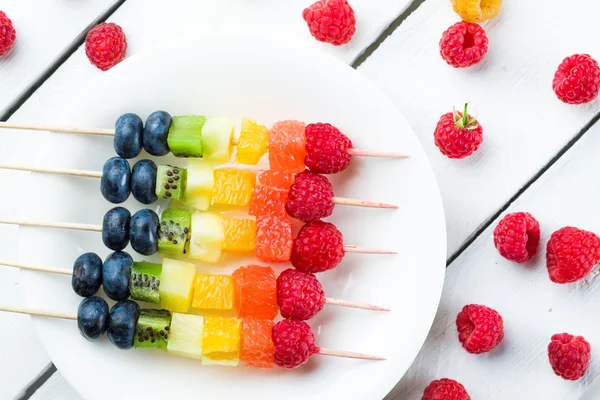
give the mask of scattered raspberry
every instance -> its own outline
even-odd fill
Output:
[[[302,14],[303,18],[306,22],[313,37],[322,42],[330,43],[336,46],[348,43],[351,39],[356,30],[356,21],[354,11],[346,0],[322,0],[315,3],[305,9]]]
[[[478,149],[483,140],[483,129],[477,120],[467,113],[468,104],[465,104],[464,112],[460,113],[455,110],[451,113],[447,113],[442,116],[439,121],[434,132],[434,139],[436,146],[440,149],[441,153],[450,158],[457,159],[461,159],[471,155]]]
[[[0,11],[0,56],[1,56],[8,52],[12,47],[16,39],[16,31],[11,21],[4,12]]]
[[[305,130],[307,155],[305,159],[305,164],[313,173],[332,174],[342,171],[348,167],[351,160],[351,156],[347,151],[352,148],[352,143],[350,139],[335,127],[328,123],[314,123],[306,126]]]
[[[488,50],[488,40],[484,29],[480,26],[475,24],[462,21],[453,25],[444,32],[440,41],[440,52],[443,59],[450,65],[456,68],[465,68],[476,64],[481,61]]]
[[[332,224],[328,222],[318,221],[314,221],[306,224],[301,228],[294,240],[292,250],[290,261],[293,266],[300,271],[308,273],[312,273],[323,272],[334,268],[340,263],[344,256],[343,239],[342,233]]]
[[[471,22],[482,22],[493,18],[499,14],[502,4],[502,0],[452,0],[452,4],[455,11],[464,21]]]
[[[126,54],[127,44],[125,35],[120,26],[113,23],[101,23],[90,30],[86,36],[85,45],[86,54],[91,63],[100,69],[105,71],[111,68],[123,60]]]
[[[470,397],[462,384],[454,380],[446,378],[432,381],[425,389],[421,400],[470,400]]]
[[[598,96],[600,89],[600,68],[597,62],[593,58],[586,54],[576,54],[569,57],[565,58],[559,66],[554,77],[552,87],[558,98],[562,101],[569,104],[578,104],[587,103],[593,100]]]
[[[316,352],[317,348],[315,345],[315,338],[309,325],[302,321],[286,320],[282,320],[273,326],[272,335],[272,339],[275,346],[275,353],[274,357],[276,365],[286,368],[294,368],[306,363],[311,356]]]
[[[564,227],[553,233],[550,238],[547,245],[546,261],[549,274],[551,281],[562,284],[575,282],[583,278],[588,275],[594,266],[600,262],[600,238],[593,233],[573,227]]]
[[[480,305],[470,304],[465,306],[457,316],[456,323],[459,339],[466,351],[472,354],[478,354],[488,352],[498,345],[502,340],[504,336],[503,325],[503,320],[496,310]]]
[[[325,302],[325,297],[324,292],[320,283],[314,275],[301,272],[291,269],[287,269],[281,273],[277,280],[277,302],[279,306],[282,317],[301,321],[310,319],[323,309]]]
[[[305,222],[315,221],[331,215],[334,207],[333,199],[334,195],[332,186],[326,177],[306,171],[297,175],[288,193],[288,200],[286,204],[286,211],[292,217]]]
[[[588,368],[590,359],[591,347],[589,343],[581,336],[574,336],[567,333],[553,335],[550,343],[548,347],[548,353],[549,361],[556,375],[560,376],[567,380],[577,380],[585,374]]]
[[[523,263],[529,260],[536,254],[540,239],[540,227],[538,221],[530,214],[525,212],[509,213],[499,222],[494,231],[494,243],[501,256],[511,261]]]

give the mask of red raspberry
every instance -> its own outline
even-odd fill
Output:
[[[421,400],[470,400],[470,397],[462,384],[454,380],[446,378],[432,381],[425,389]]]
[[[307,362],[310,357],[318,350],[315,344],[315,338],[309,325],[301,321],[287,320],[283,320],[274,325],[272,332],[272,340],[275,346],[274,361],[278,366],[291,369],[299,366]]]
[[[85,45],[86,54],[91,63],[100,69],[105,71],[111,68],[123,60],[125,56],[127,48],[127,44],[125,35],[120,26],[113,23],[101,23],[90,30],[86,36]]]
[[[596,234],[573,227],[564,227],[553,233],[550,238],[547,244],[546,263],[551,281],[562,284],[575,282],[587,276],[596,264],[600,263],[600,239]]]
[[[279,306],[282,317],[301,321],[310,319],[322,310],[325,303],[325,295],[320,283],[314,275],[297,271],[293,269],[287,269],[281,273],[277,280],[277,302]]]
[[[352,148],[352,143],[350,139],[335,127],[328,123],[314,123],[306,126],[305,130],[306,142],[305,146],[307,154],[305,158],[305,164],[313,173],[332,174],[342,171],[349,166],[351,159],[351,154],[347,151]]]
[[[11,21],[4,12],[0,11],[0,56],[1,56],[8,52],[12,47],[16,39],[16,31]]]
[[[485,30],[477,24],[462,21],[453,25],[444,32],[440,41],[440,53],[443,59],[450,65],[456,68],[465,68],[476,64],[481,61],[488,50],[488,41]]]
[[[600,68],[597,62],[593,58],[586,54],[575,54],[563,60],[555,74],[552,85],[554,91],[558,98],[562,101],[569,104],[578,104],[587,103],[593,100],[598,96],[600,89]]]
[[[556,375],[560,376],[567,380],[577,380],[585,374],[589,365],[591,350],[590,344],[581,336],[574,336],[567,333],[553,335],[550,343],[548,347],[548,353],[549,361]]]
[[[459,339],[466,351],[472,354],[478,354],[488,352],[498,345],[504,337],[503,320],[497,311],[482,305],[469,304],[465,306],[457,316],[456,323]]]
[[[523,263],[529,260],[536,254],[540,239],[540,227],[538,221],[530,214],[525,212],[509,213],[499,222],[494,231],[494,243],[501,256],[509,260],[519,263]]]
[[[466,103],[463,114],[455,110],[451,113],[447,113],[442,116],[439,121],[434,132],[434,138],[435,144],[445,156],[455,159],[461,159],[471,155],[478,149],[483,140],[483,129],[477,120],[467,113],[467,109],[468,105]]]
[[[333,199],[334,195],[332,186],[326,177],[306,171],[296,175],[294,183],[292,184],[288,193],[288,199],[285,207],[287,212],[292,217],[307,222],[318,220],[331,215],[334,207]]]
[[[292,265],[301,272],[314,273],[323,272],[334,268],[340,263],[344,256],[343,237],[341,232],[332,223],[321,221],[314,221],[306,224],[301,228],[294,240],[290,260]]]
[[[313,37],[322,42],[330,43],[336,46],[348,43],[351,39],[356,30],[356,21],[354,11],[346,0],[322,0],[315,3],[305,9],[302,14],[303,18],[306,22]]]

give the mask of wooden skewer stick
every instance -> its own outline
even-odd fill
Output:
[[[351,148],[347,150],[347,153],[353,156],[375,157],[388,158],[406,158],[410,157],[409,155],[402,153],[390,152],[378,151],[359,149]]]
[[[62,274],[67,275],[71,275],[74,273],[71,269],[40,266],[18,263],[0,259],[0,265],[35,271]],[[364,303],[349,301],[340,299],[326,298],[325,303],[327,304],[340,306],[375,311],[390,311],[389,309],[375,305]]]
[[[340,306],[352,308],[363,309],[373,311],[384,311],[388,312],[390,309],[370,304],[350,301],[339,299],[329,298],[325,298],[325,304]]]
[[[75,223],[63,222],[41,221],[31,221],[16,219],[0,219],[0,224],[40,227],[64,229],[91,231],[102,232],[102,225],[90,224]]]
[[[103,173],[101,172],[73,169],[59,169],[23,166],[8,164],[0,164],[0,169],[4,169],[26,171],[45,173],[57,174],[86,177],[101,178]],[[396,209],[400,208],[396,205],[356,199],[337,197],[333,197],[332,201],[337,204],[373,208]]]
[[[110,136],[115,136],[115,129],[109,129],[85,128],[80,128],[60,126],[50,126],[30,124],[22,124],[10,122],[0,122],[0,129],[4,128],[9,129],[23,130],[44,131],[65,133]],[[409,155],[402,153],[368,150],[351,148],[347,150],[348,154],[355,156],[394,158],[407,158]],[[235,146],[238,144],[236,138],[232,138],[231,145]]]
[[[75,315],[68,313],[53,312],[42,310],[37,309],[25,308],[6,306],[0,306],[0,311],[30,315],[40,316],[54,318],[66,319],[73,320],[78,320],[77,315]]]
[[[30,124],[21,124],[9,122],[0,122],[0,128],[23,130],[44,131],[77,134],[102,135],[105,136],[115,136],[115,130],[113,129],[81,128],[58,126],[49,126]]]
[[[326,348],[318,347],[315,350],[315,354],[325,355],[330,356],[348,358],[356,359],[373,360],[378,360],[382,361],[386,360],[385,358],[366,354],[344,351],[330,349]]]
[[[343,247],[344,251],[350,253],[373,254],[396,254],[399,252],[395,251],[378,249],[369,248],[365,248],[354,245],[344,245]]]
[[[355,206],[371,208],[399,209],[400,208],[396,205],[391,204],[374,202],[356,199],[337,197],[332,198],[333,203],[337,204]]]
[[[73,275],[73,269],[59,268],[50,267],[42,266],[38,266],[26,264],[18,263],[10,261],[0,259],[0,265],[2,265],[28,270],[53,273],[68,275]]]
[[[72,320],[76,320],[78,319],[77,315],[68,313],[54,312],[36,309],[7,306],[0,306],[0,311],[29,315]],[[315,350],[315,354],[354,359],[375,360],[383,361],[386,358],[359,353],[316,347]]]
[[[12,164],[0,164],[0,169],[16,170],[23,171],[36,172],[45,173],[66,175],[87,177],[100,178],[102,177],[102,172],[91,171],[75,169],[58,169],[35,167],[14,165]]]

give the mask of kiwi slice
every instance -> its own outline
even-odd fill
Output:
[[[167,138],[168,145],[172,153],[178,157],[190,157],[199,158],[203,156],[204,148],[202,134],[203,127],[206,121],[206,116],[186,115],[188,116],[176,116],[172,118],[172,123]]]
[[[183,198],[186,186],[187,176],[187,170],[184,168],[176,167],[168,165],[159,165],[157,169],[156,188],[155,192],[158,197],[164,199],[173,199],[180,200]]]
[[[191,218],[191,214],[189,210],[182,208],[167,208],[162,212],[158,232],[158,251],[162,254],[179,255],[184,254],[185,246],[190,237]]]
[[[169,311],[165,310],[144,309],[140,313],[136,329],[134,340],[134,348],[151,348],[166,349],[167,347],[169,337],[171,320],[171,315]]]
[[[139,262],[134,262],[132,268],[130,282],[130,295],[132,299],[152,303],[160,303],[160,287],[162,272],[162,264],[151,263],[144,261]]]

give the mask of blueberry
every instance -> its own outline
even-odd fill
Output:
[[[130,189],[131,170],[129,164],[125,159],[118,157],[113,157],[106,161],[103,168],[101,182],[101,192],[105,199],[112,203],[118,204],[124,202],[129,197]]]
[[[85,297],[93,296],[99,289],[102,283],[102,260],[97,254],[89,252],[83,254],[76,259],[73,266],[72,285],[74,292],[80,296]]]
[[[88,340],[93,341],[101,337],[107,329],[107,325],[109,314],[109,308],[107,302],[103,299],[97,296],[93,296],[85,299],[80,303],[77,315],[78,327],[82,335]]]
[[[104,291],[109,298],[118,301],[126,299],[130,296],[129,285],[133,260],[129,254],[124,252],[114,252],[106,258],[103,265],[102,274],[103,285]]]
[[[170,114],[164,111],[156,111],[151,114],[148,117],[145,124],[143,136],[143,148],[150,154],[156,156],[162,156],[168,154],[170,151],[167,141],[170,126],[172,122],[172,118]]]
[[[130,224],[130,239],[131,245],[135,251],[143,255],[151,255],[157,253],[157,240],[159,221],[157,214],[153,211],[148,209],[142,209],[135,213],[132,217]]]
[[[135,199],[144,204],[152,204],[159,199],[155,193],[157,174],[157,166],[152,160],[140,160],[132,167],[131,187],[131,191]]]
[[[133,347],[137,324],[140,312],[140,307],[136,302],[129,300],[123,300],[114,305],[110,311],[108,325],[108,338],[115,346],[121,349],[129,349]]]
[[[131,113],[127,113],[118,118],[115,124],[115,129],[114,148],[117,154],[122,157],[128,159],[133,158],[140,154],[142,148],[143,124],[142,120],[138,115]]]
[[[104,244],[110,249],[114,251],[119,251],[124,249],[129,243],[129,231],[131,215],[129,211],[122,207],[116,207],[109,210],[104,216],[102,226],[102,239]]]

